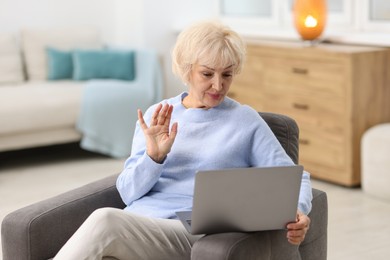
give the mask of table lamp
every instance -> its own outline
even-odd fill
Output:
[[[293,8],[294,24],[296,29],[300,35],[303,40],[313,41],[317,39],[322,33],[324,29],[326,23],[327,13],[326,0],[295,0]]]

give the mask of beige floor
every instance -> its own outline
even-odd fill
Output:
[[[75,145],[64,146],[7,153],[0,153],[0,222],[7,213],[24,206],[101,178],[121,171],[124,160],[117,160],[82,151]],[[327,192],[329,200],[329,221],[328,260],[384,260],[390,259],[390,202],[385,202],[368,196],[359,189],[349,189],[316,180],[313,180],[313,186]]]

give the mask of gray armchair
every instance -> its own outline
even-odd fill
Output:
[[[125,208],[125,206],[116,190],[115,183],[117,175],[111,176],[57,196],[34,204],[10,213],[3,219],[1,232],[2,240],[3,260],[42,260],[52,258],[89,215],[96,209],[103,207]],[[266,238],[272,241],[270,247],[277,249],[272,251],[273,259],[290,259],[283,248],[290,246],[286,241],[285,231],[264,231],[266,232],[243,233],[230,233],[207,235],[195,243],[190,257],[197,260],[242,259],[249,260],[258,258],[258,244]],[[300,245],[298,251],[303,260],[325,260],[327,253],[327,195],[322,191],[313,189],[313,207],[309,216],[311,220],[311,227],[304,242]],[[296,164],[298,161],[298,128],[294,120],[286,116],[268,113],[259,113],[271,128],[284,148]]]

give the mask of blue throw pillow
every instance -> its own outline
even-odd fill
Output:
[[[48,80],[72,79],[73,75],[73,67],[72,52],[68,51],[64,51],[49,47],[46,50],[48,66],[47,76]]]
[[[134,59],[135,55],[134,51],[111,50],[107,49],[103,50],[75,50],[73,53],[73,64],[74,68],[73,75],[73,80],[105,79],[134,80],[135,74]]]

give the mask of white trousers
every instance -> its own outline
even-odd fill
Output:
[[[120,209],[108,208],[102,208],[93,212],[57,254],[53,260],[84,260],[109,259],[130,260],[135,259],[139,260],[150,259],[156,260],[161,259],[167,259],[171,260],[178,259],[190,259],[192,245],[202,236],[196,236],[189,234],[179,220],[150,218],[130,213]]]

